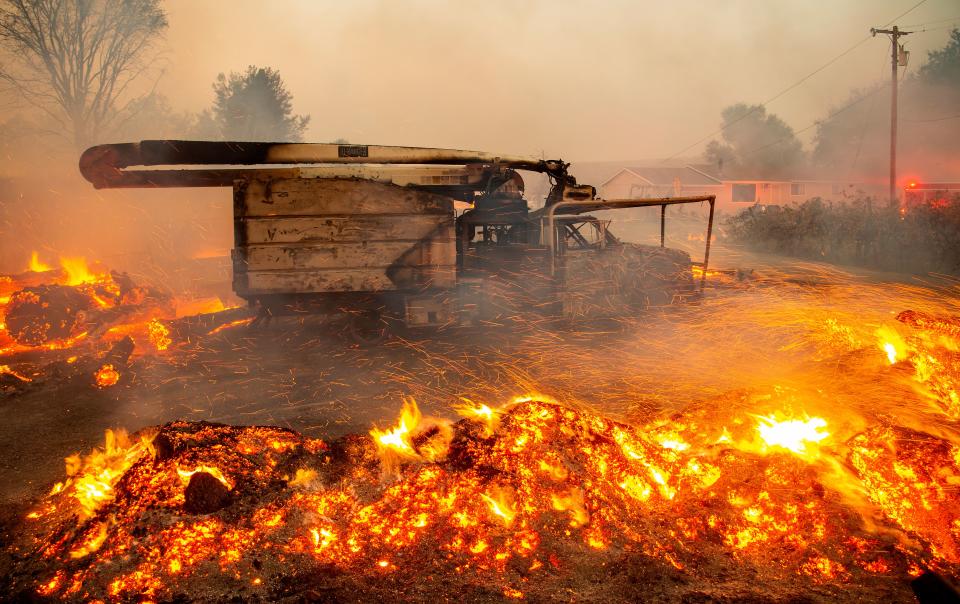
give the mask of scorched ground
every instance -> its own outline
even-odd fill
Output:
[[[41,423],[36,408],[71,392],[89,415],[153,425],[129,436],[113,431],[96,451],[67,458],[67,472],[31,503],[13,499],[6,537],[5,592],[22,597],[86,600],[312,600],[619,601],[911,601],[909,579],[928,569],[956,580],[960,558],[960,447],[956,437],[960,364],[955,284],[872,283],[863,276],[796,265],[787,273],[769,268],[748,284],[729,283],[697,306],[584,330],[525,324],[496,340],[463,344],[464,336],[398,340],[378,350],[348,349],[305,324],[286,327],[284,346],[265,346],[279,337],[232,326],[126,359],[82,392],[76,382],[61,384],[42,367],[9,369],[31,379],[6,392],[3,404],[26,415],[10,421],[20,430]],[[335,408],[343,423],[318,426],[312,421]]]

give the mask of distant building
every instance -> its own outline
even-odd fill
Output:
[[[623,199],[647,197],[716,195],[719,200],[724,188],[723,181],[692,166],[682,167],[627,167],[623,168],[600,185],[600,195],[607,199]]]
[[[650,197],[716,195],[718,209],[734,212],[753,205],[783,205],[795,202],[802,202],[815,197],[832,201],[841,201],[865,195],[880,196],[885,195],[885,187],[878,185],[821,180],[771,180],[725,177],[715,173],[707,166],[688,165],[681,167],[623,167],[600,185],[599,192],[603,198],[610,199]]]
[[[960,196],[960,182],[919,182],[911,179],[904,189],[904,207],[909,208],[921,205],[944,206],[952,202]]]

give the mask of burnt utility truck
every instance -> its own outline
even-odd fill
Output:
[[[692,260],[687,252],[664,247],[664,220],[667,205],[706,202],[710,208],[700,286],[707,272],[715,200],[714,196],[611,200],[597,199],[595,187],[576,183],[563,161],[444,149],[363,145],[177,141],[168,140],[95,146],[80,158],[80,172],[97,188],[150,187],[232,187],[234,203],[233,289],[258,310],[262,316],[310,312],[345,312],[357,340],[377,340],[392,326],[413,328],[485,323],[512,318],[584,318],[610,316],[674,302],[696,293]],[[591,213],[644,206],[660,206],[660,246],[624,243],[609,230],[610,220]],[[532,210],[525,197],[522,171],[545,174],[551,185],[540,207]]]

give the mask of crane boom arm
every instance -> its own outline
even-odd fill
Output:
[[[252,170],[251,166],[266,166],[266,170],[282,175],[287,172],[294,176],[298,165],[325,164],[431,164],[454,165],[487,164],[546,173],[557,176],[565,174],[567,164],[559,160],[544,160],[523,156],[499,155],[484,152],[448,149],[394,146],[316,143],[217,142],[211,141],[148,140],[140,142],[99,145],[87,149],[79,160],[80,173],[97,188],[201,187],[208,186],[228,186]],[[131,167],[142,167],[147,169],[127,169]]]

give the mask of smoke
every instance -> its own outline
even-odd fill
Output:
[[[959,120],[956,109],[960,104],[960,86],[929,82],[920,77],[910,77],[901,84],[898,99],[898,128],[897,155],[899,183],[904,184],[911,179],[926,182],[954,182],[960,170],[960,141],[957,136]],[[855,93],[843,105],[850,105],[849,109],[819,126],[817,144],[814,150],[814,160],[822,171],[831,176],[870,182],[884,182],[889,175],[891,90],[887,82]]]
[[[134,95],[156,90],[162,107],[146,106],[112,140],[189,135],[192,117],[212,105],[215,76],[259,64],[279,70],[293,97],[293,112],[313,116],[305,138],[316,142],[344,138],[352,142],[470,148],[582,160],[607,160],[667,156],[716,129],[721,108],[740,101],[757,102],[788,86],[867,31],[905,9],[897,0],[836,5],[826,20],[820,7],[800,2],[780,3],[759,9],[749,1],[716,4],[697,0],[660,6],[616,1],[600,6],[584,2],[481,3],[468,7],[436,1],[398,4],[373,0],[346,4],[295,2],[268,5],[247,0],[231,4],[167,1],[169,24],[159,80],[144,81]],[[0,271],[20,270],[33,249],[55,254],[88,255],[129,270],[171,275],[193,257],[231,248],[230,195],[228,190],[94,191],[76,172],[77,151],[30,107],[4,99],[0,106]],[[843,101],[851,88],[868,86],[888,73],[877,69],[887,54],[886,39],[868,43],[769,108],[791,125],[810,123]],[[883,149],[883,100],[876,102],[880,126],[867,128],[858,165],[873,165],[872,154]],[[907,40],[916,60],[944,43],[947,31],[915,35]],[[917,22],[952,16],[950,0],[931,0],[908,15]],[[904,166],[912,148],[924,149],[924,139],[903,121]],[[927,111],[904,100],[903,118],[923,118]],[[924,130],[946,131],[933,123]]]

